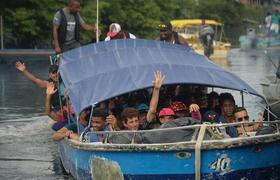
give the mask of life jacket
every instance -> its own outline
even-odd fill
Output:
[[[120,31],[120,32],[115,35],[116,36],[110,37],[112,39],[110,40],[115,39],[129,39],[130,37],[129,32],[127,31]]]
[[[58,29],[58,40],[60,45],[64,44],[66,40],[67,26],[67,21],[64,11],[63,13],[63,9],[60,9],[59,11],[61,15],[61,22]],[[75,13],[74,15],[73,13],[75,20],[75,39],[78,43],[80,39],[79,30],[80,32],[80,24],[79,17],[77,13]]]

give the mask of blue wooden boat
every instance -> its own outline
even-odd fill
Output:
[[[231,138],[223,138],[212,136],[205,138],[213,128],[222,128],[226,126],[239,125],[244,123],[220,124],[213,125],[205,124],[173,128],[137,131],[102,132],[111,135],[121,136],[124,132],[133,134],[131,143],[127,144],[115,143],[89,143],[70,140],[65,138],[58,143],[59,154],[65,170],[70,173],[77,179],[173,179],[280,179],[280,146],[279,121],[270,121],[265,124],[275,126],[276,131],[270,134]],[[72,103],[77,114],[84,108],[125,93],[150,87],[154,70],[160,70],[166,75],[165,84],[182,84],[201,85],[213,88],[214,87],[239,91],[245,94],[251,94],[263,98],[260,94],[234,74],[222,69],[203,56],[196,53],[190,49],[182,46],[158,41],[144,40],[117,40],[88,45],[62,54],[60,61],[60,73],[67,89]],[[159,132],[177,131],[182,130],[193,130],[193,134],[190,139],[164,143],[160,142],[148,143],[136,143],[133,139],[135,134],[152,134],[152,136],[164,136]]]

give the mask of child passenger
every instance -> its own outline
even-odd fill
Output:
[[[115,124],[113,124],[117,122],[109,122],[112,124],[107,124],[106,121],[106,117],[108,116],[108,112],[103,108],[97,107],[99,108],[94,108],[92,112],[92,117],[90,121],[90,126],[88,130],[87,128],[84,132],[86,142],[104,142],[105,137],[103,133],[94,133],[96,132],[109,131],[109,126],[115,126]],[[89,115],[90,117],[90,114]]]

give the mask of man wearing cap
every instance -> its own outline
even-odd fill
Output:
[[[56,54],[57,54],[76,48],[81,46],[80,41],[79,35],[80,27],[85,30],[88,31],[96,31],[95,27],[85,23],[79,13],[80,8],[80,4],[78,0],[69,0],[68,2],[68,6],[63,8],[56,12],[56,13],[53,20],[53,41],[54,39],[55,50]]]
[[[186,40],[187,39],[185,39],[176,32],[173,31],[173,28],[170,22],[167,21],[165,22],[159,26],[160,34],[159,40],[161,41],[165,41],[170,42],[174,44],[179,44],[183,45],[188,46],[188,44]]]
[[[140,129],[145,129],[140,127],[142,126],[140,125],[145,124],[146,120],[146,117],[149,110],[149,108],[147,104],[142,103],[136,106],[137,111],[138,109],[139,114],[138,118],[139,116]]]
[[[132,34],[127,31],[123,31],[121,30],[121,26],[117,23],[113,23],[111,24],[110,24],[108,33],[107,34],[107,38],[106,36],[105,41],[107,41],[115,39],[136,39],[136,36]]]

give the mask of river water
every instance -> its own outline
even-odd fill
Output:
[[[63,174],[59,161],[56,143],[52,141],[51,137],[52,133],[51,126],[53,122],[48,117],[44,115],[44,108],[45,92],[30,82],[19,72],[14,67],[14,61],[4,61],[0,59],[0,151],[0,179],[41,179],[45,180],[62,179],[72,179],[72,177]],[[243,52],[238,49],[233,49],[230,53],[228,59],[213,59],[215,63],[235,73],[254,88],[262,95],[262,90],[260,84],[261,79],[267,74],[275,72],[275,69],[270,61],[268,61],[268,55],[274,63],[278,63],[279,52],[275,51],[268,51],[267,56],[263,51]],[[40,57],[36,60],[32,60],[24,59],[28,69],[42,79],[48,79],[47,75],[49,62],[47,58]],[[250,116],[257,114],[255,110],[260,111],[263,109],[255,107],[261,102],[260,98],[245,95],[246,107],[249,111]],[[240,106],[241,99],[237,97],[236,101]]]

